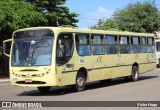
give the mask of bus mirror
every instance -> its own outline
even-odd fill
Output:
[[[10,57],[10,52],[12,39],[8,39],[4,41],[3,42],[3,54],[8,57]]]

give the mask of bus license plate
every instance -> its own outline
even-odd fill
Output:
[[[32,83],[32,79],[25,79],[25,83]]]

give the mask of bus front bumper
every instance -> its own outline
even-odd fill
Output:
[[[32,87],[39,87],[54,86],[58,86],[56,79],[56,75],[52,74],[47,74],[49,75],[46,75],[42,77],[20,77],[13,75],[10,76],[11,85],[17,86]]]

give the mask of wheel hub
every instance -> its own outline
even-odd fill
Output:
[[[77,80],[77,85],[79,86],[83,86],[84,82],[83,78],[81,77],[80,76]]]
[[[134,77],[137,78],[138,77],[138,73],[136,69],[134,72]]]

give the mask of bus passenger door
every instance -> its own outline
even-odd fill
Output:
[[[73,51],[74,45],[73,34],[69,33],[63,33],[61,34],[60,34],[57,41],[56,55],[57,73],[58,78],[59,76],[58,82],[59,80],[59,85],[61,86],[70,85],[75,83],[75,76],[76,78],[74,71],[74,62]]]

